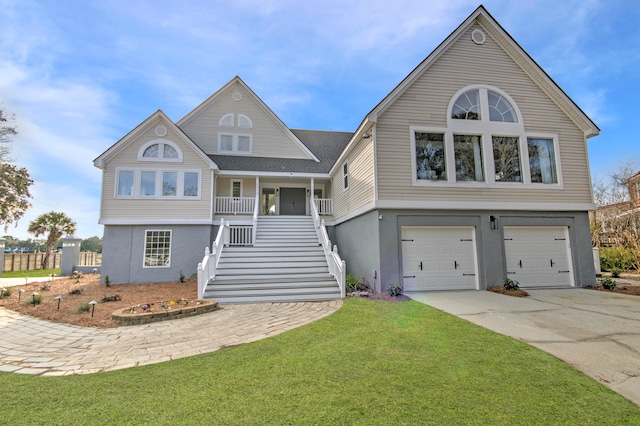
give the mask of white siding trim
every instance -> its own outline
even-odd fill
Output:
[[[464,210],[497,210],[540,211],[586,211],[595,210],[596,207],[594,203],[555,203],[545,202],[541,203],[531,202],[504,202],[450,201],[445,200],[441,201],[381,200],[376,203],[375,207],[383,209],[438,209],[453,210],[457,209]]]
[[[126,218],[110,219],[103,219],[101,218],[98,223],[102,225],[213,225],[214,221],[207,219],[177,219],[173,218],[159,219],[130,219]]]

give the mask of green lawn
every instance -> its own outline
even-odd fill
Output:
[[[342,309],[329,317],[272,338],[195,357],[114,372],[66,377],[42,377],[0,373],[1,404],[0,415],[3,424],[200,424],[360,424],[365,425],[396,424],[640,424],[640,408],[612,391],[553,357],[523,343],[494,333],[416,302],[393,303],[347,298]]]
[[[46,277],[51,275],[52,273],[58,276],[62,273],[60,268],[56,268],[54,269],[43,269],[26,271],[22,271],[2,272],[2,276],[0,278],[21,278],[28,277],[32,278],[39,277]]]

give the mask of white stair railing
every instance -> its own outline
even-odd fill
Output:
[[[330,274],[336,278],[340,289],[341,298],[344,298],[346,293],[346,262],[339,256],[337,246],[331,246],[331,242],[328,236],[324,222],[324,219],[320,220],[315,202],[311,202],[310,207],[317,235],[323,249],[328,265]]]
[[[318,213],[320,216],[325,215],[332,215],[333,213],[333,200],[331,199],[314,199]]]
[[[217,236],[214,242],[213,241],[211,252],[206,246],[204,257],[201,263],[199,263],[197,268],[198,286],[198,298],[203,300],[205,288],[211,279],[215,278],[216,270],[225,242],[229,240],[229,225],[222,218]]]

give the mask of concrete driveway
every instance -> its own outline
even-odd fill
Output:
[[[411,298],[491,330],[523,341],[555,356],[640,405],[640,297],[582,289],[546,289],[528,290],[529,298],[517,298],[484,291],[438,292],[407,293]]]

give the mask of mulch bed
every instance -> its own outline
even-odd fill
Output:
[[[494,286],[492,287],[488,287],[487,290],[493,292],[497,293],[511,296],[516,297],[527,297],[530,295],[525,291],[520,289],[516,290],[508,290],[503,286]]]
[[[600,286],[596,287],[586,287],[587,289],[600,291],[617,293],[638,296],[640,296],[640,285],[625,285],[623,286],[618,286],[613,290],[607,290]]]
[[[380,293],[368,291],[359,291],[357,292],[353,292],[346,295],[348,297],[358,297],[365,298],[373,300],[379,300],[391,302],[399,302],[408,301],[412,299],[405,295],[392,296],[387,293]]]
[[[11,295],[0,299],[0,306],[18,312],[51,321],[87,327],[110,328],[118,327],[116,323],[112,318],[114,310],[145,304],[175,301],[186,299],[197,299],[197,281],[193,279],[186,280],[184,283],[176,282],[142,284],[120,284],[107,287],[100,283],[100,274],[86,274],[78,281],[68,278],[63,278],[50,281],[10,287]],[[78,314],[78,307],[91,301],[97,301],[92,318],[91,311]],[[33,291],[42,297],[42,303],[34,305],[30,301]],[[58,300],[54,299],[59,295],[63,297],[58,311]],[[102,303],[102,298],[111,298],[116,300]],[[24,290],[19,303],[18,298],[20,288]],[[73,292],[79,294],[69,294]]]

